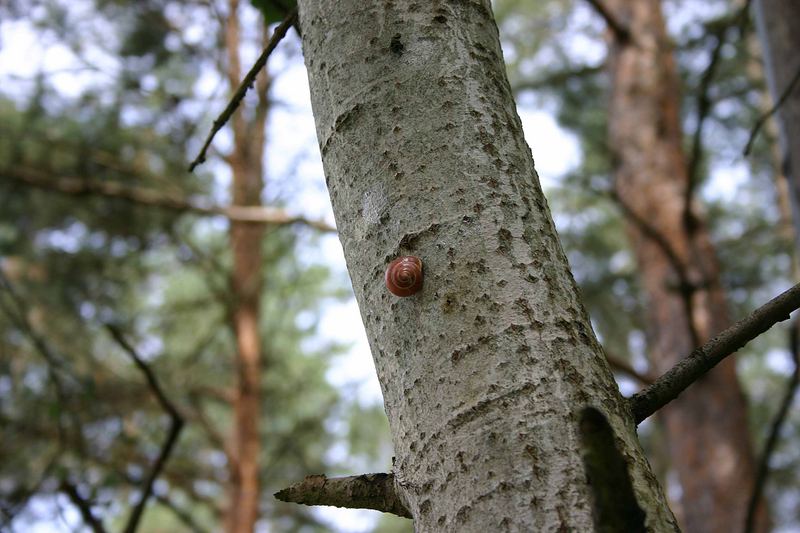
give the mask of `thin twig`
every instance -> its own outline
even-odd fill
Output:
[[[172,499],[165,495],[156,494],[155,497],[160,504],[168,509],[185,525],[194,533],[204,533],[209,530],[200,526],[190,511],[180,508]]]
[[[297,20],[298,12],[296,6],[276,28],[269,42],[250,70],[246,75],[223,111],[213,123],[212,128],[200,151],[189,167],[189,173],[206,160],[206,153],[214,137],[228,121],[240,104],[247,92],[253,85],[257,76],[266,63],[271,53],[286,34],[289,28],[294,25]]]
[[[698,174],[703,150],[702,139],[705,122],[712,109],[712,102],[709,94],[711,85],[719,65],[722,49],[727,41],[725,37],[727,26],[716,34],[716,43],[711,53],[708,64],[701,79],[697,93],[697,123],[693,134],[692,145],[687,172],[688,176],[684,205],[684,222],[692,221],[691,208],[694,192],[699,181]]]
[[[51,348],[42,336],[38,334],[30,323],[26,315],[24,303],[11,281],[0,267],[0,286],[9,296],[16,308],[16,313],[4,305],[1,298],[0,303],[6,315],[14,324],[18,328],[24,331],[34,345],[50,366],[57,369],[63,368],[64,362]]]
[[[73,421],[75,429],[80,427],[77,415],[74,411],[68,408],[68,400],[65,385],[59,372],[65,369],[65,365],[63,359],[57,355],[45,339],[33,326],[28,319],[22,298],[17,292],[11,281],[5,274],[0,264],[0,288],[9,295],[9,296],[17,310],[12,310],[0,296],[0,309],[16,327],[28,337],[36,350],[46,361],[47,375],[53,387],[58,403],[62,409],[66,409]],[[61,416],[57,416],[57,425],[59,445],[63,447],[67,437],[66,431]],[[79,446],[82,446],[82,440],[79,440]]]
[[[751,150],[753,144],[760,130],[769,118],[779,110],[800,81],[800,67],[797,71],[772,108],[761,116],[756,122],[751,132],[748,140],[743,152],[743,156],[748,156]]]
[[[160,385],[153,371],[126,339],[122,332],[114,324],[105,324],[106,328],[117,343],[131,358],[139,369],[144,375],[149,387],[161,406],[169,415],[171,419],[169,431],[158,456],[152,466],[148,475],[144,480],[139,500],[132,510],[127,523],[123,531],[127,533],[132,533],[136,530],[149,498],[152,493],[154,483],[167,461],[180,433],[184,423],[184,419],[177,409],[167,397]]]
[[[655,227],[633,210],[621,197],[616,191],[612,190],[607,193],[619,206],[624,216],[635,225],[644,236],[658,246],[664,254],[678,277],[678,291],[681,296],[691,341],[693,346],[700,345],[700,336],[692,318],[694,314],[694,308],[693,295],[696,290],[708,284],[704,279],[701,283],[696,283],[691,280],[686,267],[679,257],[677,253],[664,235]]]
[[[636,423],[640,423],[671,401],[725,358],[735,352],[757,336],[771,328],[776,323],[788,319],[791,312],[800,308],[800,283],[789,289],[756,310],[752,314],[733,325],[700,347],[696,349],[661,376],[651,385],[630,397],[629,404]]]
[[[206,415],[200,400],[195,393],[195,391],[190,391],[190,399],[193,409],[193,418],[204,431],[211,444],[216,447],[224,453],[228,461],[232,462],[235,457],[235,452],[231,449],[231,445],[210,421]]]
[[[77,487],[65,480],[60,483],[60,490],[65,493],[72,503],[78,508],[85,523],[91,528],[94,533],[105,533],[106,531],[103,525],[93,514],[91,508],[91,503],[82,497],[79,493]]]
[[[512,92],[516,94],[522,91],[531,90],[536,90],[544,88],[557,88],[572,79],[578,79],[592,76],[605,70],[606,65],[602,63],[598,65],[583,65],[570,70],[556,70],[539,75],[534,79],[522,80],[515,82],[512,86]]]
[[[637,371],[629,362],[617,356],[611,354],[606,350],[604,348],[606,359],[611,367],[635,379],[645,385],[650,385],[655,381],[655,377],[649,374]]]
[[[274,497],[280,501],[310,505],[323,505],[361,509],[371,509],[394,514],[402,517],[411,518],[411,514],[400,499],[395,489],[393,474],[378,473],[347,477],[329,478],[323,475],[316,475],[308,476],[303,480],[275,493]]]
[[[179,488],[194,502],[202,506],[208,507],[217,517],[222,516],[222,510],[217,499],[207,495],[199,494],[193,482],[197,477],[211,478],[211,474],[203,472],[195,467],[193,471],[194,477],[189,477],[186,472],[165,471],[164,474],[166,480],[170,483],[171,487]],[[127,469],[122,468],[111,460],[95,456],[88,459],[94,463],[110,470],[123,479],[129,484],[135,486],[141,486],[144,481],[144,476],[133,476]],[[137,457],[130,460],[141,460]],[[156,499],[159,499],[159,495],[155,495]]]
[[[692,146],[688,167],[688,183],[685,196],[684,211],[684,221],[688,223],[693,220],[691,212],[692,199],[697,185],[699,168],[702,157],[702,136],[705,122],[712,110],[713,104],[709,96],[710,88],[720,62],[722,48],[727,42],[728,29],[734,27],[738,28],[739,38],[743,40],[749,18],[749,12],[750,0],[747,0],[741,8],[730,17],[724,17],[721,21],[721,25],[715,25],[714,29],[710,30],[716,37],[717,41],[711,52],[708,64],[703,74],[698,88],[697,107],[697,124],[693,135]]]
[[[757,472],[748,506],[745,524],[744,533],[753,533],[755,526],[758,507],[769,472],[769,462],[775,450],[778,439],[800,382],[800,355],[798,351],[798,344],[800,332],[800,322],[796,321],[789,330],[790,353],[794,367],[793,371],[786,385],[786,389],[779,408],[771,425],[769,434],[759,461]]]
[[[74,177],[64,177],[53,179],[38,171],[28,168],[0,169],[0,175],[28,186],[74,196],[95,195],[123,200],[133,204],[137,204],[184,213],[192,213],[209,216],[223,216],[232,221],[278,225],[301,224],[325,232],[336,232],[335,228],[323,221],[292,215],[282,209],[259,206],[227,206],[203,205],[181,197],[143,188],[131,187],[112,182],[93,179],[85,179]]]
[[[168,414],[174,418],[182,418],[179,412],[167,397],[160,385],[154,373],[147,363],[140,357],[138,353],[127,340],[119,328],[115,324],[107,323],[104,325],[118,345],[128,354],[145,377],[149,387],[162,407]]]
[[[28,503],[34,495],[38,493],[45,481],[49,479],[51,473],[54,469],[64,450],[62,443],[59,443],[58,449],[49,460],[36,481],[30,488],[26,488],[22,494],[16,493],[7,501],[8,505],[4,505],[0,506],[0,511],[4,515],[0,521],[0,531],[12,531],[11,524],[18,513],[25,509]],[[4,425],[8,422],[0,417],[0,420]]]
[[[604,3],[600,0],[586,0],[604,20],[615,36],[617,40],[624,44],[630,41],[631,35],[629,28],[622,24]]]

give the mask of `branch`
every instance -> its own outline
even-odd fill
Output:
[[[79,510],[84,521],[91,529],[95,533],[107,533],[102,524],[93,514],[91,508],[91,503],[83,498],[78,492],[76,487],[64,479],[59,486],[60,490],[65,493],[70,500]]]
[[[161,505],[167,508],[190,530],[195,533],[203,533],[208,530],[199,525],[190,511],[181,508],[171,499],[167,496],[163,495],[156,495],[155,498]]]
[[[35,349],[46,361],[47,374],[55,392],[56,397],[61,407],[67,409],[76,429],[81,427],[75,411],[67,408],[68,400],[64,383],[59,372],[65,369],[64,361],[56,353],[42,335],[33,327],[27,316],[23,299],[18,293],[0,265],[0,288],[9,295],[16,309],[11,309],[11,306],[6,304],[4,298],[0,297],[0,309],[13,325],[26,335]],[[58,431],[59,446],[63,446],[67,437],[66,429],[59,415],[56,426]]]
[[[761,128],[771,116],[777,112],[779,108],[783,105],[800,80],[800,67],[780,96],[774,106],[757,120],[750,134],[749,138],[743,151],[743,156],[748,156],[751,150],[753,144]]]
[[[123,531],[127,533],[135,532],[153,489],[154,482],[166,464],[183,426],[184,420],[177,409],[166,396],[151,368],[138,354],[134,348],[129,344],[120,330],[112,324],[106,324],[106,328],[120,347],[129,354],[135,364],[144,375],[151,390],[164,410],[169,414],[171,421],[169,430],[160,452],[143,484],[141,494],[137,503],[134,507]]]
[[[228,461],[232,462],[236,455],[229,444],[223,436],[211,423],[206,415],[202,405],[193,390],[189,394],[193,409],[194,419],[205,432],[211,444],[215,446],[224,453]],[[224,403],[230,405],[232,401]]]
[[[600,65],[585,65],[577,67],[571,70],[556,70],[544,73],[535,79],[523,80],[517,81],[512,87],[512,92],[515,93],[528,90],[534,90],[551,87],[557,87],[574,78],[582,78],[591,76],[604,71],[606,65],[601,63]]]
[[[296,6],[280,24],[275,30],[269,42],[250,70],[246,75],[223,111],[213,123],[212,128],[196,158],[190,163],[189,172],[193,172],[195,168],[206,160],[206,153],[214,137],[228,121],[240,104],[250,87],[252,87],[258,74],[265,65],[271,53],[286,34],[289,28],[296,23],[298,15]]]
[[[690,278],[686,267],[680,259],[677,253],[664,235],[655,227],[633,210],[613,189],[607,193],[619,206],[624,216],[638,228],[644,236],[658,246],[664,254],[678,277],[679,286],[677,287],[681,296],[687,321],[687,326],[693,346],[697,346],[700,342],[700,337],[693,320],[694,312],[693,293],[698,289],[708,284],[704,281],[700,283],[694,283]]]
[[[778,296],[756,310],[749,316],[741,320],[692,352],[659,378],[651,385],[630,398],[629,403],[636,423],[638,424],[666,405],[725,358],[777,323],[788,319],[791,312],[800,308],[800,283]]]
[[[378,473],[346,477],[328,478],[324,475],[316,475],[308,476],[302,481],[275,493],[274,497],[280,501],[308,505],[326,505],[346,508],[371,509],[393,514],[407,518],[412,518],[409,511],[400,499],[395,489],[393,474]]]
[[[4,497],[5,501],[0,501],[0,512],[2,515],[0,522],[0,531],[12,531],[11,524],[14,520],[17,514],[25,508],[32,497],[37,494],[46,480],[48,480],[52,471],[55,467],[63,452],[63,448],[59,445],[57,451],[48,461],[35,483],[29,488],[15,492],[9,496]],[[9,427],[8,422],[4,417],[0,417],[0,422],[5,427]]]
[[[151,368],[147,364],[138,354],[126,339],[121,331],[118,327],[109,323],[104,325],[118,345],[126,352],[127,352],[138,368],[144,374],[149,387],[164,410],[173,418],[181,419],[182,418],[178,411],[166,396]]]
[[[649,374],[637,371],[630,363],[623,359],[609,353],[604,348],[606,359],[612,368],[630,376],[645,385],[650,385],[656,380],[653,376]]]
[[[630,41],[631,37],[630,30],[620,22],[601,0],[586,0],[603,19],[618,41],[624,44]]]
[[[96,195],[123,200],[131,203],[180,212],[187,212],[209,216],[224,216],[233,221],[275,225],[302,224],[324,232],[336,232],[335,228],[320,220],[312,220],[299,216],[290,215],[285,210],[260,206],[232,206],[226,207],[211,205],[202,205],[178,196],[166,194],[152,190],[126,186],[112,182],[69,177],[51,179],[41,172],[27,168],[13,168],[0,171],[6,177],[29,186],[73,196]]]
[[[0,298],[0,307],[15,327],[23,331],[29,338],[37,350],[52,368],[61,369],[64,365],[63,359],[59,357],[46,341],[34,328],[28,319],[25,312],[25,304],[10,280],[6,275],[1,266],[0,268],[0,289],[7,293],[14,304],[16,308],[16,312],[9,307],[5,305],[4,301]]]
[[[794,366],[794,370],[787,383],[785,393],[779,408],[772,423],[764,449],[760,458],[754,485],[749,502],[745,524],[744,533],[752,533],[755,527],[758,505],[761,500],[763,489],[769,473],[769,463],[775,449],[780,432],[790,408],[800,381],[800,355],[798,351],[798,335],[800,335],[800,322],[796,321],[790,331],[790,352]]]
[[[698,90],[697,107],[697,125],[693,136],[692,149],[688,169],[689,181],[686,196],[684,215],[686,220],[689,220],[691,200],[696,186],[699,164],[702,154],[702,132],[705,121],[711,111],[712,103],[708,95],[711,84],[719,64],[722,49],[726,43],[728,29],[734,27],[738,28],[739,39],[744,39],[746,27],[749,20],[749,14],[750,0],[746,0],[742,7],[730,17],[726,16],[721,19],[721,24],[716,26],[711,32],[716,35],[717,42],[711,53],[708,64],[701,79]]]
[[[699,84],[697,100],[697,124],[693,134],[692,145],[688,167],[688,181],[685,195],[684,208],[684,223],[691,221],[691,208],[693,196],[697,185],[699,168],[702,157],[702,136],[705,122],[712,109],[712,103],[709,95],[711,84],[716,73],[721,55],[721,51],[726,42],[725,38],[727,26],[716,34],[717,41],[711,53],[710,59]]]

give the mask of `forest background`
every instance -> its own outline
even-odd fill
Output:
[[[254,522],[266,531],[407,531],[409,522],[358,511],[311,510],[274,501],[269,495],[310,473],[342,474],[388,470],[392,457],[379,389],[335,234],[314,132],[299,39],[291,29],[232,122],[218,136],[204,165],[186,172],[211,125],[270,35],[283,14],[232,0],[185,2],[74,1],[6,2],[0,4],[0,346],[0,528],[54,530],[140,527],[144,531],[243,529]],[[625,233],[626,212],[609,193],[613,161],[607,137],[609,79],[604,73],[606,23],[589,1],[494,2],[509,73],[536,163],[562,239],[595,327],[625,393],[634,392],[655,373],[647,360],[647,329],[635,255]],[[697,164],[697,191],[718,256],[732,314],[740,317],[794,280],[793,233],[785,183],[781,181],[775,124],[768,122],[746,157],[742,153],[756,123],[772,105],[765,83],[759,44],[751,23],[740,21],[741,2],[679,0],[662,2],[682,83],[682,117],[687,147]],[[785,329],[777,328],[740,352],[737,367],[749,406],[748,428],[755,450],[762,451],[793,367]],[[800,526],[798,415],[790,411],[771,458],[766,489],[776,531]],[[669,435],[656,419],[639,428],[648,453],[680,516],[681,487],[666,449]]]

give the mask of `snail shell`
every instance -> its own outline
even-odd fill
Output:
[[[422,262],[420,258],[413,256],[401,256],[390,263],[386,270],[385,279],[386,286],[390,292],[399,297],[406,297],[414,294],[421,290],[423,282]]]

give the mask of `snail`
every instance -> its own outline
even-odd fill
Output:
[[[411,256],[401,256],[391,262],[386,269],[385,280],[386,286],[390,292],[399,297],[406,297],[414,294],[421,290],[423,282],[422,262],[419,257]]]

